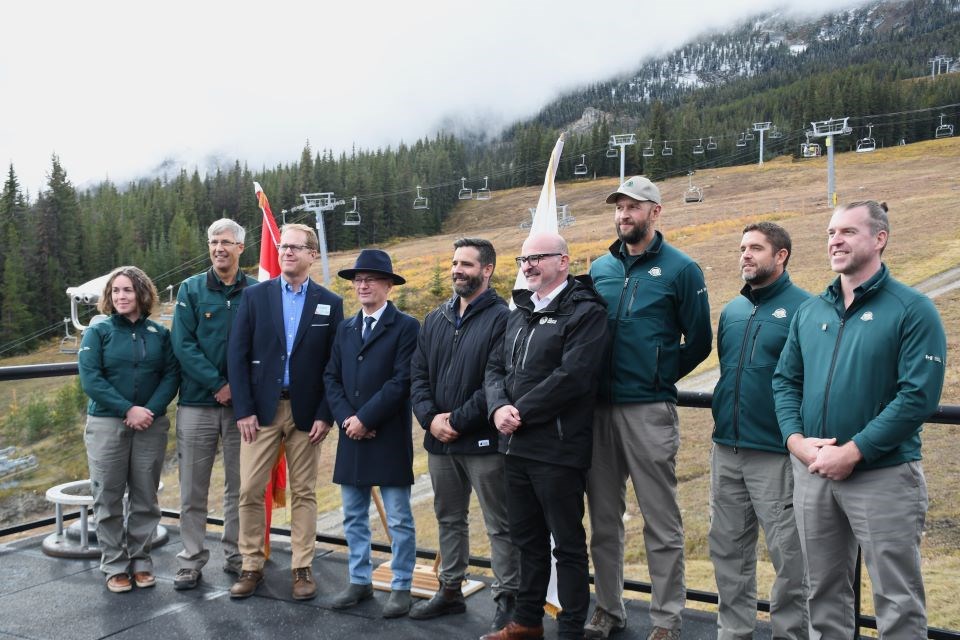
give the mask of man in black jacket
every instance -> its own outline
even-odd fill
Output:
[[[540,233],[529,236],[518,259],[529,288],[512,292],[517,307],[509,316],[503,344],[493,351],[487,366],[485,385],[488,412],[501,435],[501,446],[506,454],[507,502],[511,536],[520,553],[520,585],[514,619],[500,631],[485,635],[481,640],[517,640],[543,637],[542,616],[550,575],[551,534],[555,544],[558,594],[562,610],[558,618],[559,638],[582,638],[589,604],[589,575],[583,518],[586,477],[591,460],[593,407],[597,378],[607,344],[606,306],[588,278],[570,277],[567,243],[557,233]]]
[[[492,628],[501,629],[512,617],[519,579],[519,557],[509,537],[503,457],[498,450],[498,433],[488,419],[483,386],[484,371],[490,351],[501,343],[509,311],[506,302],[489,286],[496,262],[495,249],[487,239],[462,238],[455,241],[451,272],[454,296],[429,314],[425,320],[411,364],[411,394],[414,412],[425,432],[424,441],[434,493],[434,506],[439,528],[441,588],[431,600],[419,603],[409,612],[412,619],[427,619],[467,610],[461,587],[469,561],[469,507],[471,490],[476,491],[490,543],[494,581],[491,589],[498,606]]]

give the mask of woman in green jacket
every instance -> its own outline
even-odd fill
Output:
[[[97,307],[109,318],[88,328],[83,335],[78,361],[81,384],[89,399],[84,439],[87,452],[98,538],[102,550],[101,569],[107,576],[107,587],[112,593],[130,591],[134,583],[140,588],[153,587],[155,582],[150,554],[153,536],[161,516],[157,495],[169,427],[166,410],[178,389],[179,367],[172,350],[169,330],[147,318],[159,298],[155,286],[141,269],[124,265],[111,273]],[[128,515],[125,521],[123,502],[125,492],[129,494]]]

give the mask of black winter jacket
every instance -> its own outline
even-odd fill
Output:
[[[510,314],[502,346],[493,352],[487,366],[485,385],[489,417],[501,406],[510,404],[517,407],[522,425],[508,438],[501,438],[501,448],[506,454],[558,465],[584,469],[589,468],[592,454],[592,419],[599,372],[608,346],[608,332],[604,300],[594,288],[589,276],[568,277],[567,286],[544,310],[534,312],[530,290],[515,290],[512,296],[518,307]]]
[[[483,385],[485,367],[491,351],[502,342],[509,312],[506,301],[491,289],[476,300],[462,319],[460,329],[455,328],[459,297],[455,296],[431,312],[425,319],[411,363],[411,396],[414,413],[425,432],[423,446],[429,453],[482,454],[498,452],[498,433],[489,420]],[[436,415],[451,411],[450,424],[460,435],[454,442],[445,445],[430,434],[430,425]]]

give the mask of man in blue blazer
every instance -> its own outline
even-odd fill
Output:
[[[349,608],[372,596],[371,538],[368,513],[372,486],[379,486],[387,515],[387,522],[392,542],[392,591],[382,613],[387,619],[407,615],[411,605],[410,591],[415,560],[415,526],[410,504],[410,489],[413,482],[412,412],[410,400],[410,363],[419,332],[419,321],[398,310],[388,299],[392,286],[406,283],[402,277],[393,273],[390,256],[381,250],[367,249],[360,253],[353,268],[340,271],[338,276],[352,281],[362,309],[357,315],[341,323],[325,374],[327,397],[340,431],[333,481],[341,486],[345,535],[349,548],[349,586],[333,599],[333,608]]]
[[[282,442],[286,453],[292,504],[291,530],[293,598],[306,600],[316,595],[316,585],[312,575],[316,530],[316,484],[320,447],[334,421],[326,399],[322,372],[329,358],[336,330],[343,317],[342,299],[309,279],[309,270],[317,257],[318,240],[314,230],[304,224],[284,224],[278,249],[282,276],[249,287],[244,291],[229,341],[228,368],[233,396],[234,411],[242,438],[240,457],[241,486],[239,508],[240,522],[239,549],[242,555],[242,571],[230,594],[233,599],[250,597],[262,581],[265,558],[265,526],[264,493]]]

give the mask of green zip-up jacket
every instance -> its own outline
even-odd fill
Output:
[[[820,295],[799,307],[773,379],[773,389],[783,442],[796,432],[808,437],[837,437],[837,446],[853,440],[864,458],[854,470],[882,468],[921,459],[920,431],[925,420],[937,409],[944,379],[946,342],[943,326],[933,303],[926,296],[892,278],[884,264],[876,274],[855,290],[855,299],[848,309],[844,309],[839,277]]]
[[[173,350],[180,363],[181,373],[179,404],[191,406],[219,406],[213,395],[228,382],[227,367],[227,346],[231,328],[238,309],[243,290],[246,286],[255,284],[256,280],[239,271],[235,285],[224,285],[212,267],[206,271],[183,280],[179,288],[172,327]]]
[[[800,305],[812,295],[793,284],[785,271],[776,281],[756,290],[745,284],[738,297],[725,307],[719,320],[717,342],[721,373],[713,394],[712,409],[714,420],[713,440],[720,445],[786,454],[776,415],[772,386],[772,378],[788,334],[790,323]]]
[[[709,355],[712,345],[712,333],[706,284],[699,266],[689,257],[666,242],[658,230],[645,252],[637,256],[627,255],[618,239],[609,248],[609,252],[593,262],[589,270],[595,287],[607,303],[608,324],[612,340],[612,351],[601,372],[599,401],[617,403],[646,403],[662,401],[677,402],[676,382],[691,371]]]
[[[179,380],[179,366],[172,349],[169,329],[143,316],[133,323],[117,313],[84,331],[78,358],[79,374],[82,388],[89,398],[87,413],[94,416],[123,418],[132,406],[142,406],[152,411],[155,417],[165,415],[167,407],[177,392]]]

